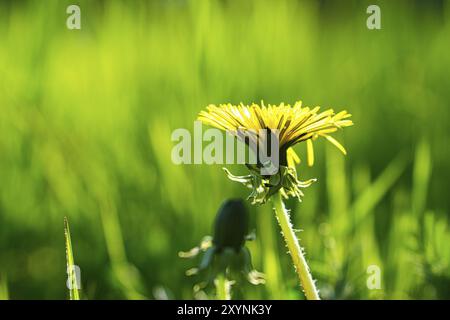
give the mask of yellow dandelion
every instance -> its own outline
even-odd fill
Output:
[[[253,132],[258,135],[261,129],[269,129],[273,131],[277,130],[279,134],[280,164],[292,166],[301,160],[291,147],[300,142],[307,141],[307,161],[308,165],[312,166],[314,161],[313,146],[313,141],[319,137],[323,137],[338,148],[343,154],[347,154],[345,148],[329,134],[336,132],[340,128],[353,125],[352,121],[348,119],[351,115],[344,110],[336,114],[332,108],[319,113],[321,107],[302,107],[302,102],[298,101],[292,106],[288,104],[272,105],[265,106],[262,102],[261,106],[254,104],[249,106],[241,104],[237,106],[229,104],[213,105],[209,105],[206,111],[201,111],[198,118],[199,120],[208,125],[233,133],[245,130]]]
[[[307,145],[307,164],[312,166],[314,161],[313,141],[321,136],[337,147],[345,155],[346,149],[335,139],[330,135],[341,128],[350,126],[354,123],[348,119],[352,116],[346,110],[336,113],[331,109],[320,112],[320,107],[303,107],[301,100],[292,106],[288,104],[272,105],[257,104],[243,105],[222,104],[218,106],[209,104],[206,111],[199,112],[198,120],[206,124],[239,136],[239,133],[245,131],[253,133],[252,139],[256,142],[264,138],[260,134],[263,129],[278,133],[279,157],[280,168],[278,177],[255,176],[256,169],[251,175],[238,177],[232,175],[227,171],[228,176],[233,180],[238,181],[252,188],[254,192],[250,195],[254,203],[263,203],[271,195],[279,190],[286,197],[290,195],[299,197],[303,195],[300,189],[310,185],[314,180],[303,182],[298,181],[295,169],[295,164],[300,162],[300,158],[292,148],[295,144],[306,141]]]

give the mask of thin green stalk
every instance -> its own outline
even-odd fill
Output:
[[[231,300],[231,282],[226,279],[225,275],[221,274],[220,274],[214,281],[216,289],[216,296],[218,300]]]
[[[64,220],[64,224],[66,251],[67,268],[68,278],[68,284],[70,296],[70,300],[80,300],[79,290],[78,285],[79,282],[75,270],[75,264],[74,260],[72,247],[71,240],[69,225],[67,218],[65,216]]]
[[[0,274],[0,300],[7,300],[9,299],[8,288],[7,279],[5,274],[2,278],[2,274]]]
[[[285,207],[280,193],[279,192],[272,197],[274,208],[278,222],[282,230],[282,234],[290,253],[295,268],[304,291],[305,295],[308,300],[320,300],[320,298],[305,258],[301,247],[292,227],[288,210]]]

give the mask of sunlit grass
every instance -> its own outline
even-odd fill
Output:
[[[65,239],[66,255],[67,271],[68,277],[67,286],[69,290],[69,294],[70,300],[80,300],[80,296],[79,292],[80,286],[79,287],[80,280],[77,275],[72,246],[70,231],[69,224],[66,217],[64,220],[64,231]]]

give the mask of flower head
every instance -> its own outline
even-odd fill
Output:
[[[250,139],[254,141],[256,145],[266,145],[268,135],[260,135],[265,130],[278,135],[279,169],[276,175],[262,175],[258,173],[258,169],[265,164],[258,161],[256,166],[247,165],[250,170],[250,175],[244,176],[235,176],[226,171],[230,179],[241,182],[254,190],[250,196],[253,203],[263,203],[275,192],[280,191],[285,197],[294,196],[299,198],[303,195],[300,189],[310,185],[314,180],[302,182],[297,179],[295,164],[301,160],[292,148],[296,143],[307,141],[307,159],[308,165],[312,166],[314,161],[313,146],[313,141],[321,136],[337,147],[342,153],[346,154],[344,147],[330,135],[341,128],[353,125],[352,121],[348,119],[352,115],[344,111],[336,113],[331,109],[320,112],[320,107],[302,107],[302,102],[296,102],[293,106],[286,104],[275,105],[253,104],[249,106],[241,104],[237,106],[229,104],[209,105],[206,111],[201,111],[198,119],[204,123],[226,131],[238,137],[242,137],[242,132],[251,132]]]

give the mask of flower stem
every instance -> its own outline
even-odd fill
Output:
[[[231,300],[231,282],[226,279],[225,275],[221,274],[220,273],[214,281],[216,289],[216,296],[218,300]]]
[[[281,228],[283,236],[290,253],[295,268],[304,291],[305,295],[308,300],[320,300],[320,298],[305,258],[301,247],[292,227],[288,210],[285,207],[280,193],[279,192],[272,197],[274,208],[278,222]]]

